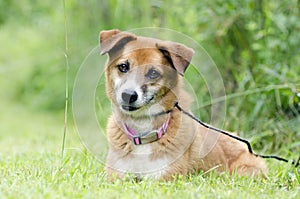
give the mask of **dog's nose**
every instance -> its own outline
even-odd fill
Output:
[[[130,90],[124,90],[122,93],[122,97],[123,101],[129,104],[134,102],[138,99],[138,95],[136,91]]]

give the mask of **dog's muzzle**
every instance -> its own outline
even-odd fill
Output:
[[[122,92],[121,97],[124,103],[122,106],[123,109],[127,111],[134,111],[138,109],[140,108],[135,106],[132,104],[137,101],[138,97],[138,95],[136,91],[132,90],[129,90],[127,89]]]
[[[122,96],[122,100],[127,104],[132,104],[134,102],[138,99],[138,95],[136,91],[130,90],[124,90],[121,95]]]

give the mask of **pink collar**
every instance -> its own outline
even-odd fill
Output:
[[[132,129],[122,122],[124,131],[127,135],[129,138],[129,139],[133,141],[135,145],[138,145],[150,143],[158,140],[165,134],[169,124],[170,118],[170,114],[168,114],[168,117],[164,124],[158,129],[147,132],[141,133],[137,133]]]

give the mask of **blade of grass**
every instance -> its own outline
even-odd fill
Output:
[[[68,83],[69,79],[69,70],[68,51],[68,38],[67,25],[66,8],[65,4],[65,0],[62,0],[64,13],[64,21],[65,39],[65,53],[64,51],[66,69],[65,80],[65,105],[64,120],[63,137],[61,151],[61,160],[62,162],[64,157],[64,153],[66,138],[67,131],[68,113],[68,97],[69,87]]]
[[[268,92],[274,90],[289,89],[293,89],[297,86],[299,86],[299,84],[284,84],[282,85],[272,85],[265,87],[261,88],[257,88],[249,90],[242,92],[235,93],[223,96],[213,99],[212,100],[205,103],[205,102],[198,108],[200,109],[204,107],[208,106],[225,101],[231,99],[244,96],[253,94],[257,93]]]

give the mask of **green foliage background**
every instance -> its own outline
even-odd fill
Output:
[[[213,172],[204,172],[184,178],[180,178],[172,182],[134,181],[110,183],[106,181],[103,166],[81,143],[72,119],[71,98],[69,98],[69,116],[66,140],[63,158],[61,154],[64,120],[66,73],[66,53],[70,67],[69,76],[69,96],[72,96],[72,89],[76,74],[83,60],[97,44],[100,30],[116,28],[124,30],[146,27],[159,27],[172,29],[186,34],[201,44],[215,62],[222,76],[226,91],[226,114],[225,123],[217,127],[238,132],[242,136],[250,140],[256,152],[263,154],[275,154],[292,159],[298,158],[300,147],[300,0],[164,0],[63,0],[59,1],[41,0],[0,0],[0,148],[0,198],[100,198],[198,198],[299,198],[300,170],[274,160],[267,161],[270,172],[267,179],[255,179],[226,174],[217,175]],[[200,118],[209,123],[211,106],[225,99],[211,99],[207,87],[194,67],[190,66],[184,77],[193,85],[200,104]],[[96,108],[107,116],[111,107],[102,93],[97,99],[103,105]],[[106,118],[98,116],[101,126],[105,126]],[[97,90],[97,94],[104,92],[102,81]],[[65,29],[65,20],[67,24],[67,33]]]
[[[72,87],[76,73],[83,60],[90,50],[98,44],[98,35],[100,30],[116,28],[126,30],[142,27],[161,27],[173,29],[189,36],[201,44],[215,62],[223,78],[228,99],[226,108],[227,114],[225,129],[241,132],[241,136],[251,137],[257,149],[268,151],[299,152],[300,142],[300,127],[299,122],[300,100],[299,96],[300,90],[300,27],[299,23],[300,11],[300,0],[269,1],[261,0],[206,0],[202,1],[190,0],[183,1],[179,0],[148,0],[143,1],[135,0],[112,0],[108,1],[84,0],[65,0],[68,41],[68,59],[70,67],[69,89],[71,97]],[[1,100],[8,101],[13,104],[20,104],[30,111],[44,111],[49,115],[64,110],[65,90],[65,33],[64,25],[65,19],[62,1],[10,0],[0,0],[0,88]],[[209,118],[209,105],[203,109],[204,121]],[[190,68],[185,78],[198,79]],[[205,96],[208,92],[199,86],[199,93]]]

